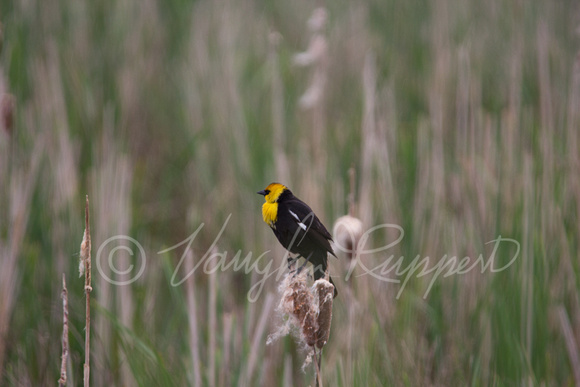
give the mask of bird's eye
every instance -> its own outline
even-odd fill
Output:
[[[265,190],[266,195],[268,195],[270,192],[270,190]]]

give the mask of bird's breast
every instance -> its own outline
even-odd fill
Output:
[[[278,210],[278,203],[273,203],[265,202],[263,205],[262,209],[262,213],[264,222],[268,224],[271,227],[275,228],[274,224],[277,220]]]

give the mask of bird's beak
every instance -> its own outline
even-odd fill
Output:
[[[266,191],[264,190],[260,190],[262,191],[258,191],[257,194],[265,196],[266,195]]]

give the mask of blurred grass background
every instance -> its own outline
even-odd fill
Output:
[[[232,269],[210,275],[199,270],[182,286],[170,286],[184,247],[162,254],[157,253],[186,239],[203,223],[192,245],[194,262],[200,261],[231,213],[216,250],[256,257],[269,249],[277,267],[282,254],[260,215],[262,199],[254,193],[273,181],[282,181],[312,206],[327,227],[348,210],[349,167],[356,168],[357,214],[367,227],[390,222],[404,227],[405,239],[390,251],[363,257],[367,266],[380,265],[391,253],[409,263],[418,255],[431,257],[431,266],[444,256],[488,257],[498,235],[517,240],[522,248],[516,263],[498,274],[478,271],[437,279],[427,297],[423,297],[432,277],[412,278],[398,299],[400,286],[379,281],[359,270],[346,282],[347,259],[331,260],[331,268],[341,295],[335,302],[331,336],[323,358],[323,380],[330,386],[394,385],[579,385],[580,303],[579,221],[580,215],[580,60],[578,54],[579,5],[572,1],[346,1],[326,2],[328,23],[314,39],[306,24],[317,5],[309,1],[65,0],[58,1],[0,1],[3,40],[0,60],[3,129],[0,134],[0,385],[54,385],[59,376],[62,325],[61,274],[66,273],[69,293],[70,347],[69,386],[82,384],[84,321],[83,279],[77,279],[79,245],[82,237],[85,193],[90,196],[93,258],[106,238],[123,233],[137,239],[148,256],[143,276],[128,286],[112,286],[93,266],[92,385],[309,385],[313,370],[300,371],[304,356],[291,337],[266,347],[266,336],[276,329],[276,281],[270,277],[256,303],[248,302],[247,292],[261,277]],[[322,39],[322,53],[311,68],[297,67],[292,58],[316,38]],[[310,86],[322,94],[307,108],[298,102]],[[139,257],[119,254],[116,267],[139,266]],[[130,275],[115,274],[102,257],[103,273],[121,282]],[[500,249],[496,263],[507,262],[514,251]],[[372,240],[379,247],[394,237],[387,233]]]

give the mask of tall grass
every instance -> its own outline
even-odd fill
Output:
[[[272,181],[287,182],[297,195],[308,201],[327,227],[349,210],[349,168],[356,168],[356,211],[365,228],[392,222],[405,229],[402,241],[387,251],[362,256],[362,263],[372,268],[392,255],[407,267],[417,255],[434,265],[444,257],[489,257],[498,235],[520,242],[520,256],[509,269],[496,273],[473,270],[465,275],[410,277],[406,285],[381,282],[358,268],[344,281],[350,262],[345,256],[329,264],[341,295],[334,301],[332,329],[325,350],[322,371],[325,385],[569,385],[580,382],[575,371],[580,344],[579,254],[580,226],[580,64],[575,36],[580,11],[574,2],[447,1],[394,1],[328,2],[326,27],[314,33],[307,24],[316,7],[310,2],[196,1],[61,1],[58,8],[44,1],[0,2],[2,30],[0,101],[14,101],[15,110],[0,109],[0,220],[0,385],[52,385],[60,374],[62,321],[61,274],[74,279],[78,261],[78,232],[83,226],[83,195],[91,196],[93,261],[91,380],[92,385],[309,385],[315,370],[299,371],[305,355],[291,337],[266,347],[266,339],[279,322],[274,310],[277,281],[271,276],[256,302],[249,302],[246,292],[262,278],[259,273],[229,270],[205,274],[202,266],[177,287],[171,283],[183,253],[188,257],[174,278],[183,279],[207,253],[257,257],[268,249],[278,268],[284,255],[260,216],[260,198],[253,193]],[[69,385],[80,384],[84,354],[84,290],[81,284],[68,280]],[[307,69],[296,65],[295,54],[304,52],[314,39],[325,39],[323,61]],[[128,235],[140,243],[146,256],[144,274],[123,287],[106,280],[129,282],[143,261],[130,240],[98,250],[110,236]],[[321,98],[307,110],[299,103],[305,91],[322,75]],[[384,246],[399,233],[376,231],[365,248]],[[496,264],[507,263],[515,249],[499,249]],[[190,236],[203,224],[186,254],[185,245],[169,249]],[[227,221],[224,231],[212,250],[213,240]],[[107,262],[112,251],[114,267]]]

